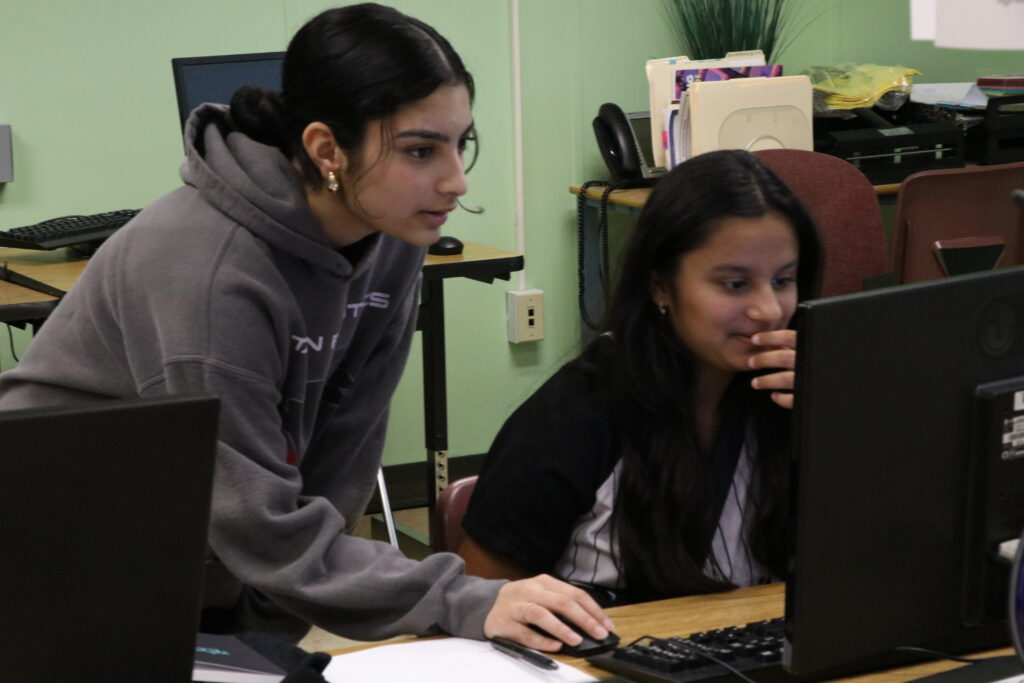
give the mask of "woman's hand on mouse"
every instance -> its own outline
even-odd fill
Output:
[[[556,651],[565,643],[577,646],[582,638],[554,614],[561,615],[598,640],[605,638],[614,626],[598,605],[585,591],[547,575],[540,575],[532,578],[509,582],[502,587],[484,623],[484,635],[488,638],[500,636],[538,650]],[[531,623],[561,640],[550,639],[530,628]]]
[[[793,391],[795,379],[796,350],[797,334],[795,330],[785,329],[759,333],[752,337],[753,343],[765,349],[750,357],[748,364],[753,369],[768,369],[777,368],[781,371],[758,376],[752,380],[751,385],[755,389],[771,391],[771,399],[784,408],[792,409],[794,401]]]

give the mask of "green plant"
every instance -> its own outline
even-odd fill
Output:
[[[789,26],[792,12],[792,3],[787,0],[662,0],[664,4],[684,54],[692,59],[708,59],[719,58],[731,51],[761,49],[768,63],[772,63],[772,55],[786,47],[783,38]]]

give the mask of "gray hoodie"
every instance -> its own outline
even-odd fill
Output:
[[[184,186],[155,201],[99,248],[76,285],[47,320],[18,366],[0,376],[0,410],[110,398],[205,392],[220,397],[222,406],[211,520],[205,606],[235,608],[246,584],[295,616],[344,636],[370,640],[406,633],[427,634],[441,630],[464,637],[482,637],[482,624],[502,583],[465,576],[460,558],[438,553],[421,562],[409,560],[389,545],[346,535],[363,512],[374,488],[391,398],[405,364],[415,323],[423,250],[378,233],[355,265],[331,247],[309,209],[295,172],[281,152],[233,131],[227,109],[210,104],[194,112],[187,125],[188,156],[182,167]],[[245,627],[260,628],[255,617]]]

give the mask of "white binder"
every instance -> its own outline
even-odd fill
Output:
[[[676,163],[704,152],[721,149],[744,149],[750,151],[779,148],[813,150],[812,111],[812,90],[809,78],[805,75],[765,78],[761,77],[702,82],[691,84],[688,97],[683,100],[681,114],[677,117],[676,146],[673,156]]]

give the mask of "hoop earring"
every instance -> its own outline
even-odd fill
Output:
[[[327,182],[326,186],[328,190],[333,193],[338,191],[340,186],[335,175],[334,171],[329,171],[327,175]]]

